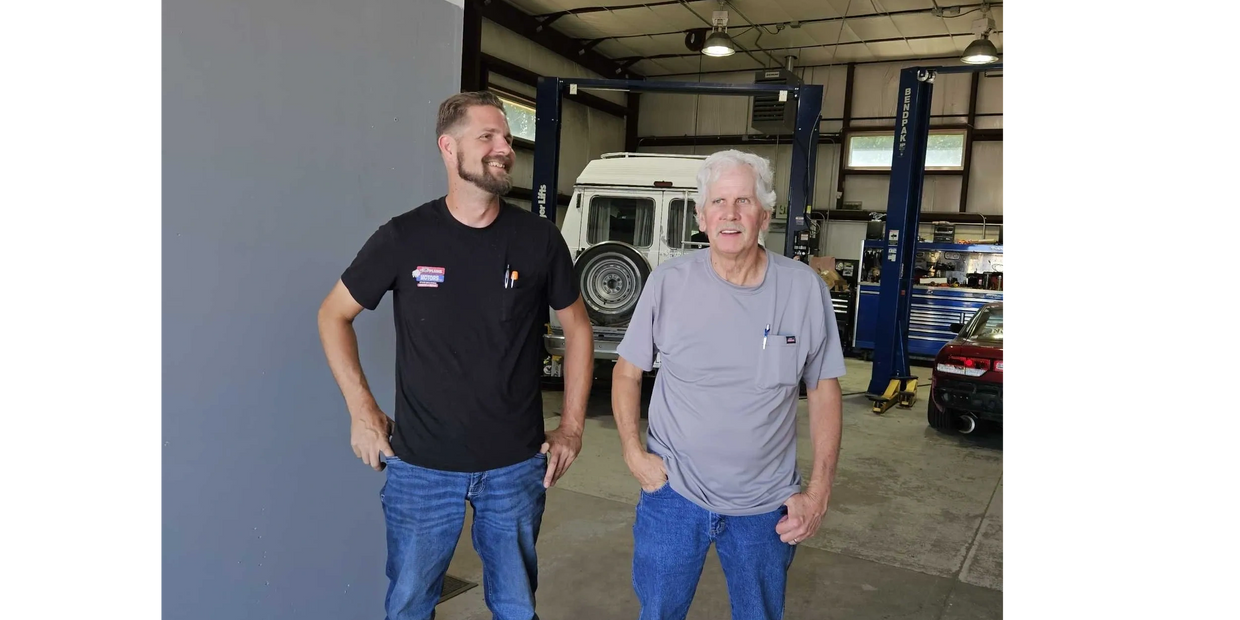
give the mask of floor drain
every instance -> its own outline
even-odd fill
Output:
[[[464,580],[448,575],[446,575],[444,581],[439,604],[478,585],[476,583]]]

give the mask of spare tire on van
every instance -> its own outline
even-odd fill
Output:
[[[650,268],[644,257],[629,245],[616,242],[608,242],[593,246],[579,256],[574,266],[579,288],[589,316],[595,324],[603,326],[615,326],[625,323],[630,319],[650,272]]]

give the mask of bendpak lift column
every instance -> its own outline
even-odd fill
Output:
[[[778,94],[782,97],[794,97],[797,102],[788,201],[789,208],[783,255],[807,261],[811,250],[808,246],[808,226],[805,215],[813,196],[823,85],[807,84],[798,86],[773,84],[711,84],[707,83],[539,77],[537,87],[535,151],[533,173],[533,211],[555,222],[558,183],[559,149],[562,121],[562,99],[565,93],[576,94],[578,90],[598,90],[746,96]]]
[[[873,411],[882,414],[897,403],[906,409],[916,401],[917,378],[909,374],[908,355],[908,337],[915,256],[929,132],[934,79],[938,73],[966,73],[1002,69],[1002,64],[941,67],[914,67],[901,70],[897,103],[897,113],[885,236],[886,244],[880,278],[880,289],[871,380],[866,395],[874,402]]]

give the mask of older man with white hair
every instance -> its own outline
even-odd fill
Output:
[[[775,620],[783,616],[786,583],[796,544],[814,535],[827,509],[838,456],[841,425],[841,396],[838,379],[846,372],[829,294],[824,281],[807,265],[764,249],[758,239],[768,227],[775,199],[769,161],[752,154],[729,149],[706,158],[698,177],[697,218],[711,245],[662,264],[651,273],[621,345],[613,377],[613,403],[626,463],[642,487],[634,528],[633,586],[641,604],[641,620],[685,619],[709,548],[714,543],[726,576],[733,620]],[[804,490],[796,459],[796,421],[800,381],[806,384],[814,461]],[[661,362],[649,408],[648,442],[642,446],[639,420],[642,372],[651,370],[657,353]]]

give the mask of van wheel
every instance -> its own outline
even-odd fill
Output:
[[[631,247],[615,243],[607,243],[591,247],[579,257],[575,266],[576,275],[586,309],[593,322],[603,326],[613,326],[627,321],[631,317],[650,272],[646,260]]]

